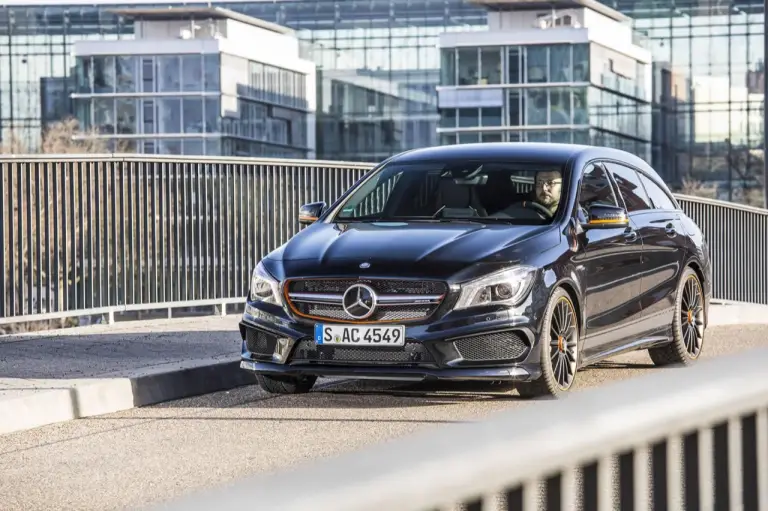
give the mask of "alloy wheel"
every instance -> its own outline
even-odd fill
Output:
[[[569,389],[575,377],[577,362],[578,329],[577,327],[575,310],[570,300],[565,297],[560,297],[553,310],[550,325],[550,361],[554,379],[561,390]]]
[[[704,333],[704,318],[703,295],[699,281],[693,274],[686,279],[683,290],[680,313],[681,313],[681,334],[688,356],[694,359],[698,357],[702,348]]]

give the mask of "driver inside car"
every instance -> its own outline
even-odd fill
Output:
[[[541,171],[536,174],[533,195],[533,199],[515,203],[496,214],[501,215],[508,216],[513,218],[528,217],[551,218],[555,213],[559,205],[562,189],[562,174],[558,171]]]

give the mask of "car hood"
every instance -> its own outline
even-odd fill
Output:
[[[395,272],[399,274],[422,273],[428,268],[435,272],[439,267],[451,274],[471,264],[488,260],[492,262],[504,262],[516,257],[514,253],[508,249],[531,237],[552,229],[552,226],[525,226],[504,224],[448,223],[403,222],[399,223],[363,223],[333,224],[319,223],[309,226],[269,256],[272,260],[281,260],[287,276],[305,273],[317,274],[328,273],[338,273],[340,269],[359,272],[360,264],[369,263],[372,272]]]

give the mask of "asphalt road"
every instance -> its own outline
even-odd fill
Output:
[[[536,401],[521,401],[515,393],[475,384],[394,384],[323,379],[314,392],[301,396],[270,396],[253,386],[90,419],[82,419],[0,437],[0,506],[4,511],[133,509],[250,474],[275,469],[405,435],[418,429],[439,427],[450,422],[477,420],[501,410],[517,406],[536,406]],[[655,371],[645,351],[622,356],[581,371],[578,376],[578,390]],[[704,357],[711,357],[768,344],[768,325],[718,327],[709,329]]]

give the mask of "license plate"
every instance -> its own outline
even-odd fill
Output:
[[[315,324],[315,340],[317,345],[347,345],[370,346],[404,346],[405,342],[405,326],[380,326],[358,325],[337,325]]]

